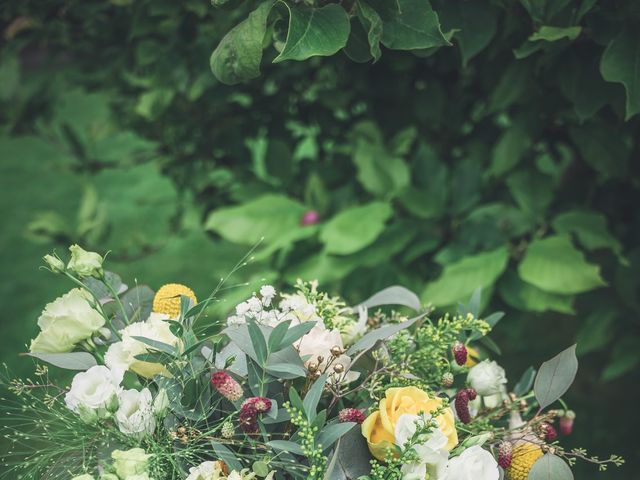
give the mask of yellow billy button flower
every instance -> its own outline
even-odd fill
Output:
[[[156,292],[153,302],[153,312],[162,313],[167,315],[171,318],[176,318],[180,315],[181,295],[188,297],[195,303],[197,303],[197,299],[194,292],[185,285],[174,283],[164,285]]]
[[[380,460],[384,460],[389,450],[393,451],[393,446],[395,442],[395,430],[396,424],[401,415],[406,414],[416,415],[422,412],[428,414],[441,408],[443,404],[443,399],[432,395],[416,387],[412,387],[390,388],[385,392],[385,397],[379,403],[379,408],[366,418],[362,426],[362,434],[367,440],[369,448],[373,456]],[[458,441],[454,415],[450,408],[446,408],[435,420],[448,440],[446,449],[451,450],[457,445]]]
[[[510,467],[506,470],[507,478],[510,480],[527,480],[530,471],[536,461],[544,455],[541,449],[538,445],[530,443],[522,443],[513,449],[512,459]]]
[[[468,354],[467,359],[465,365],[466,366],[470,368],[474,366],[479,362],[480,358],[480,352],[476,349],[475,348],[468,345],[467,346],[467,352]]]

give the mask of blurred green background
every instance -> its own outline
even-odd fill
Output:
[[[603,456],[611,452],[626,456],[627,466],[598,475],[592,466],[579,466],[575,478],[633,478],[640,451],[636,436],[640,326],[640,164],[640,74],[633,66],[640,59],[639,6],[634,1],[432,1],[453,46],[407,51],[383,50],[382,59],[372,64],[369,51],[361,48],[357,14],[346,50],[327,58],[271,65],[277,50],[267,47],[260,77],[234,86],[223,85],[211,73],[207,60],[218,43],[257,3],[194,0],[24,1],[1,4],[0,97],[0,212],[0,290],[5,309],[2,316],[2,358],[16,374],[29,374],[33,363],[17,356],[36,332],[36,319],[44,304],[71,287],[39,268],[43,254],[76,243],[109,255],[108,266],[130,284],[187,283],[203,298],[249,249],[264,237],[253,258],[231,283],[268,281],[282,287],[300,278],[318,279],[324,288],[355,302],[390,284],[403,284],[443,311],[453,307],[481,286],[486,309],[508,313],[493,333],[511,380],[578,340],[581,368],[568,398],[578,416],[574,435],[564,441]],[[278,48],[283,26],[276,20],[265,36]],[[246,293],[247,288],[229,291],[226,306]],[[548,32],[546,25],[566,28]]]

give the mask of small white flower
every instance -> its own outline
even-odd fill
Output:
[[[263,306],[261,302],[257,297],[254,296],[248,300],[247,299],[247,303],[251,312],[256,313],[260,312],[262,310]]]
[[[260,290],[260,294],[262,298],[263,305],[268,306],[272,303],[271,302],[275,296],[276,295],[276,291],[273,286],[269,285],[263,285]]]
[[[403,480],[422,480],[426,478],[433,480],[444,480],[448,458],[448,452],[446,448],[448,440],[440,428],[435,428],[418,440],[422,441],[412,447],[418,457],[418,461],[402,465]],[[403,414],[398,419],[394,433],[396,445],[403,448],[407,442],[413,438],[418,427],[424,427],[431,417],[427,414],[418,415],[410,414]]]
[[[235,309],[237,315],[239,316],[243,316],[247,314],[249,312],[250,308],[249,303],[246,301],[237,305]]]
[[[65,398],[65,402],[68,408],[77,413],[82,409],[99,411],[99,414],[104,414],[107,410],[111,410],[121,390],[120,386],[123,376],[123,371],[111,370],[105,366],[100,365],[96,365],[84,372],[76,374],[72,381],[71,387]]]
[[[145,388],[140,391],[133,389],[122,391],[118,398],[120,405],[115,415],[120,431],[125,434],[140,438],[152,434],[155,429],[155,419],[153,413],[152,395],[149,389]]]
[[[448,475],[450,479],[461,480],[498,480],[500,475],[497,463],[492,454],[476,445],[463,451],[461,455],[450,459],[447,470]]]
[[[224,473],[219,461],[206,461],[195,467],[191,467],[189,470],[189,475],[185,480],[216,480],[224,478]],[[227,477],[231,479],[231,476]]]
[[[485,360],[470,369],[467,379],[472,388],[474,388],[479,395],[488,396],[498,394],[507,381],[504,369],[494,361]]]

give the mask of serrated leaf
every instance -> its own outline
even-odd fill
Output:
[[[534,394],[542,410],[556,401],[569,389],[575,378],[578,368],[578,361],[575,353],[577,345],[573,345],[551,359],[543,363],[538,370],[534,384]]]
[[[565,461],[559,457],[549,453],[547,453],[536,461],[531,469],[528,476],[528,480],[573,480],[574,478],[571,469]]]
[[[494,283],[497,278],[502,274],[506,267],[508,259],[508,252],[503,246],[495,250],[465,257],[458,261],[445,266],[441,275],[434,281],[428,284],[421,297],[424,302],[430,302],[437,306],[444,306],[453,305],[458,301],[470,297],[474,290],[478,288],[485,289]]]
[[[299,6],[292,8],[285,2],[280,0],[279,4],[284,5],[289,12],[289,21],[287,37],[283,48],[279,55],[274,59],[274,64],[286,60],[303,60],[315,56],[329,56],[334,54],[346,45],[350,30],[350,23],[348,15],[341,5],[332,3],[319,8]]]
[[[260,64],[262,59],[263,45],[263,40],[266,33],[267,19],[274,3],[274,0],[268,0],[263,2],[244,20],[226,34],[211,55],[210,64],[213,74],[223,83],[231,85],[260,76]]]
[[[640,31],[637,29],[627,28],[610,41],[603,54],[600,66],[600,70],[604,79],[609,82],[621,83],[625,87],[626,93],[626,120],[640,112]]]
[[[393,212],[389,204],[381,202],[374,202],[367,204],[346,209],[337,214],[325,224],[320,234],[320,239],[325,245],[326,252],[331,254],[348,255],[360,250],[375,241],[385,228],[385,223],[391,216]]]
[[[538,288],[547,292],[565,295],[581,293],[606,285],[600,275],[598,266],[588,263],[582,253],[575,248],[566,235],[548,237],[544,239],[534,241],[528,248],[525,256],[518,268],[520,278]]]
[[[382,37],[383,27],[382,20],[377,12],[364,0],[356,0],[358,18],[359,18],[366,33],[369,44],[370,53],[375,63],[381,56],[380,42]]]

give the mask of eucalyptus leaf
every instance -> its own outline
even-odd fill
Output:
[[[390,286],[378,292],[360,304],[364,307],[369,308],[386,305],[402,305],[411,308],[415,311],[420,311],[422,307],[419,297],[414,293],[406,288],[401,286]]]
[[[547,453],[536,461],[533,465],[528,476],[528,480],[573,480],[574,478],[571,469],[564,460],[557,456],[550,453]]]
[[[576,345],[573,345],[556,356],[541,365],[536,376],[534,384],[534,394],[542,410],[560,398],[569,388],[574,381],[578,368],[578,361],[576,355]]]
[[[71,370],[79,370],[84,371],[98,364],[95,359],[90,353],[84,352],[58,353],[40,353],[33,352],[29,353],[25,353],[25,355],[33,357],[60,368]]]

